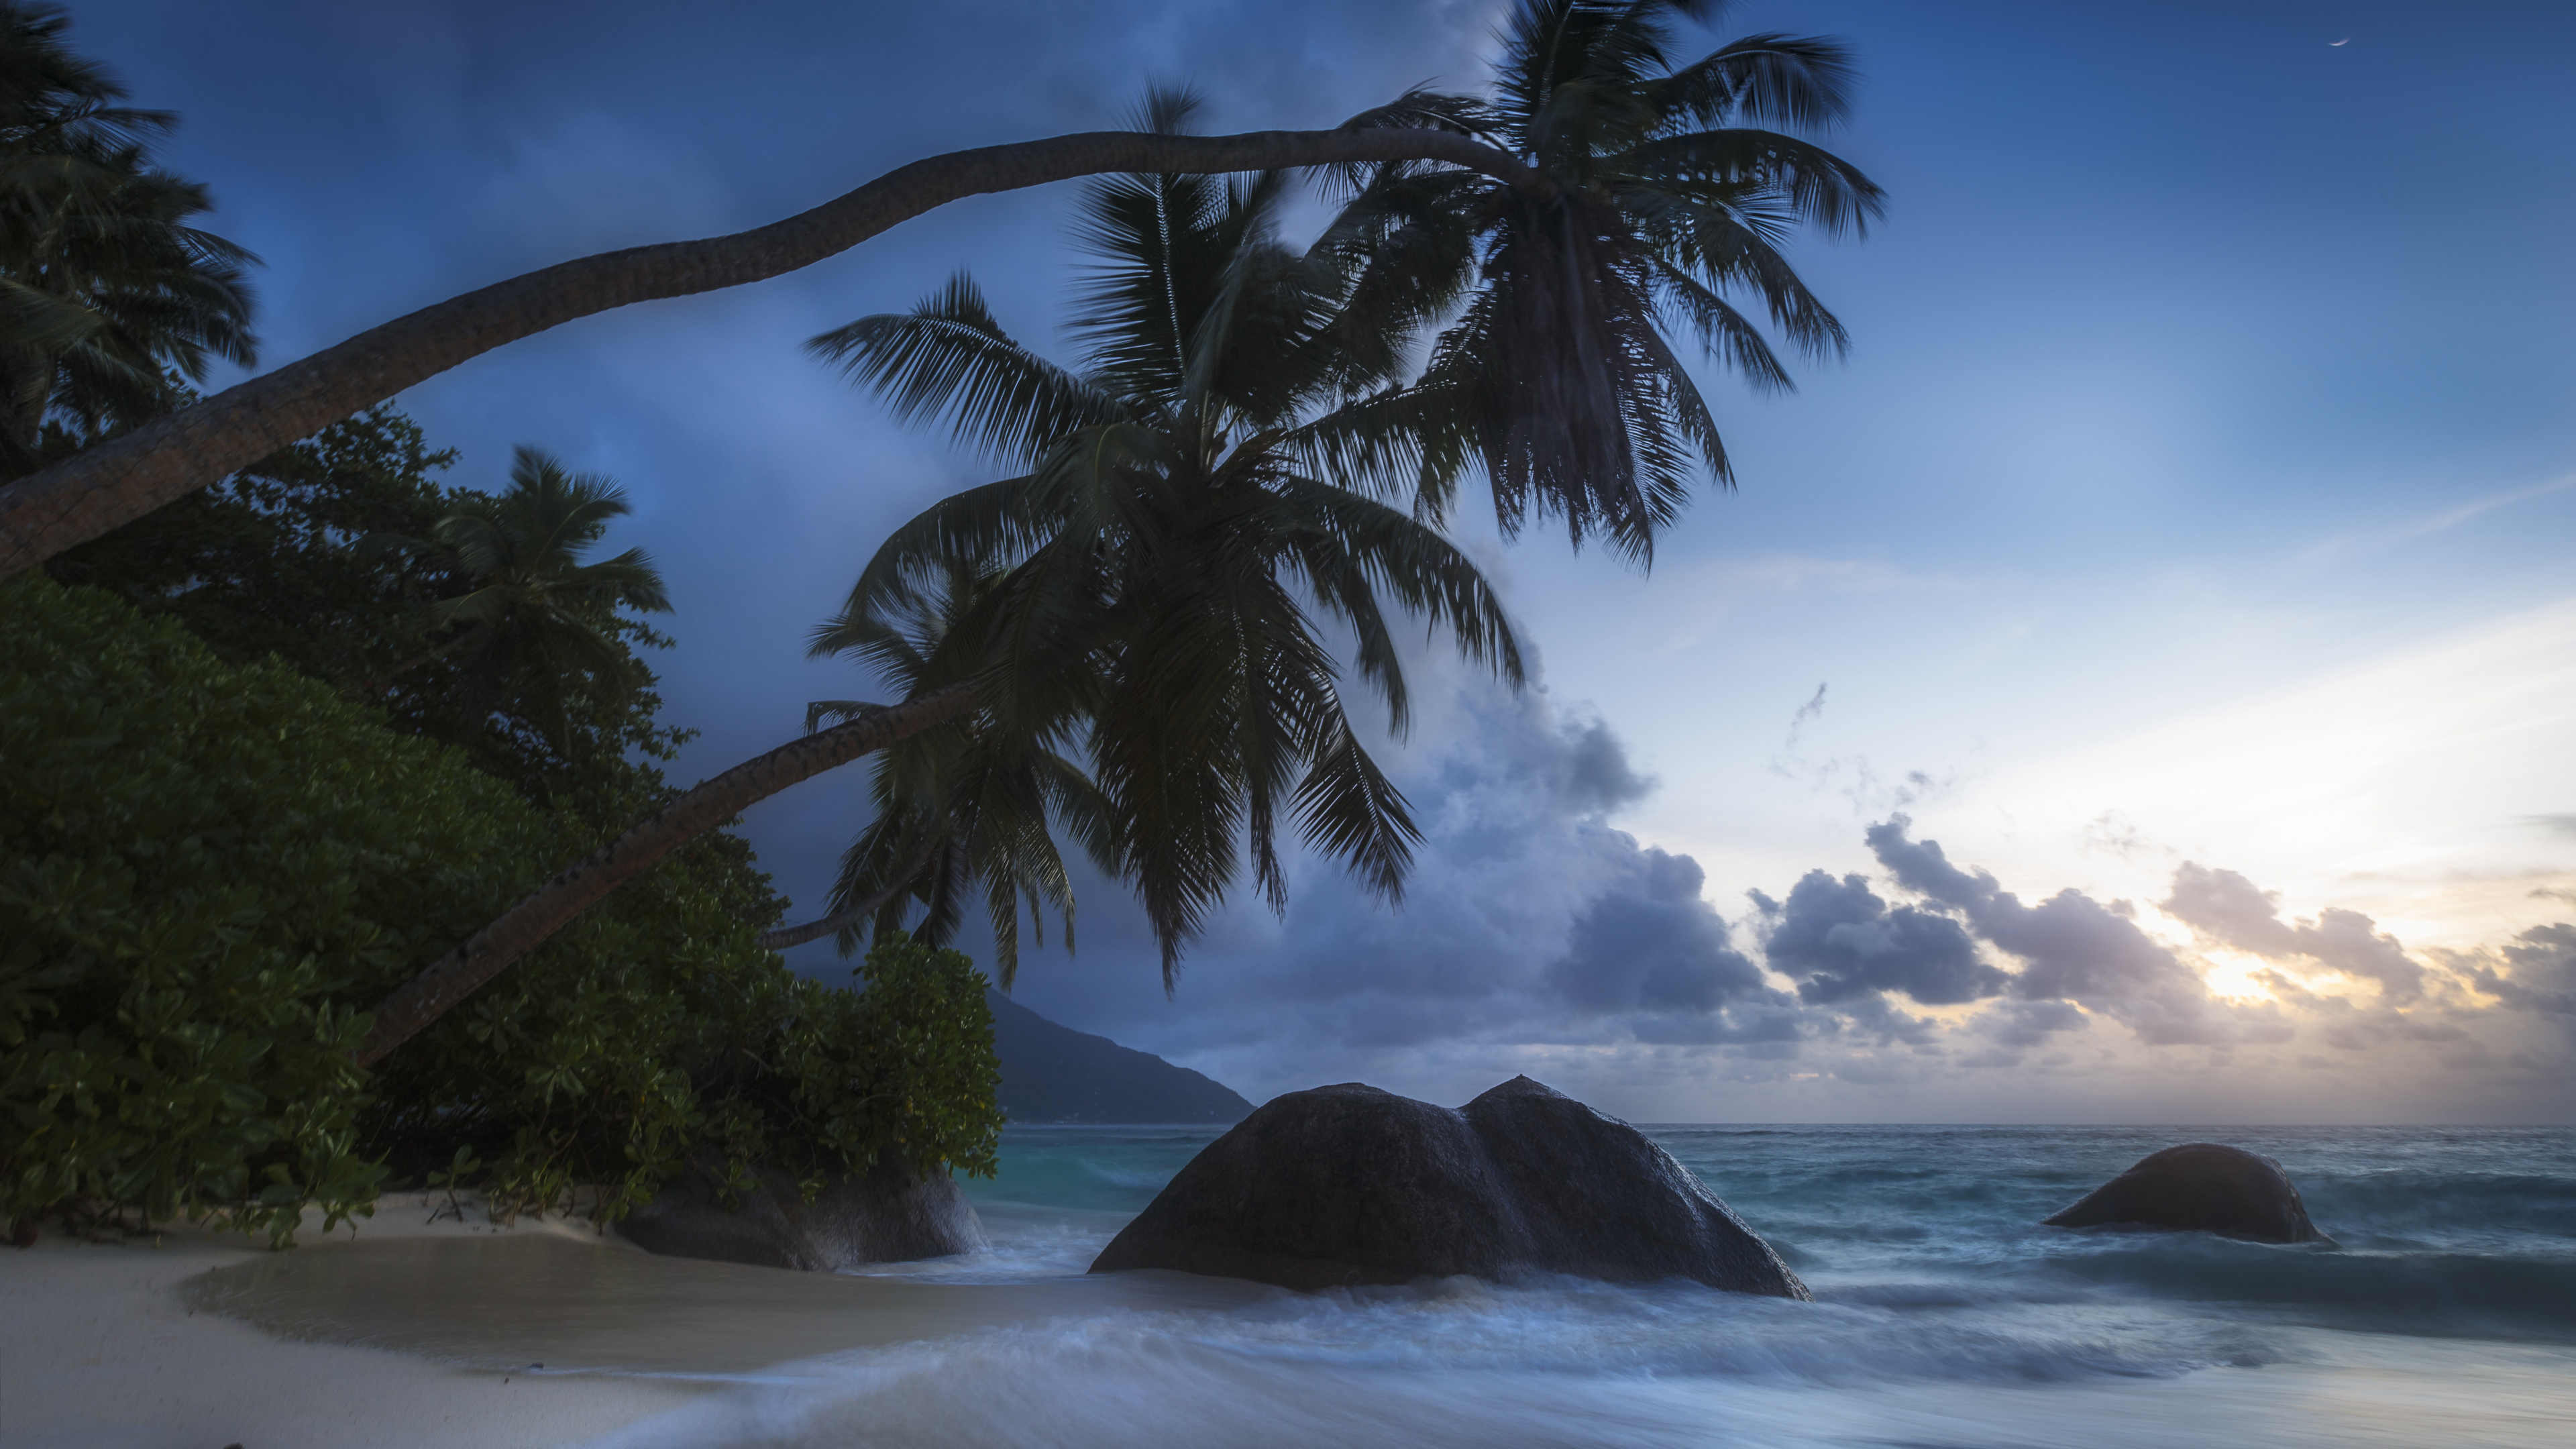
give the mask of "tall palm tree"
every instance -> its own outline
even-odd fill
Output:
[[[33,564],[349,410],[505,342],[611,306],[753,281],[806,265],[957,196],[1116,170],[1166,178],[1291,166],[1361,167],[1360,196],[1310,262],[1347,267],[1341,343],[1371,379],[1396,376],[1366,339],[1386,341],[1468,299],[1419,384],[1359,399],[1303,427],[1297,447],[1309,460],[1351,481],[1410,487],[1425,517],[1442,518],[1471,462],[1483,464],[1505,529],[1549,514],[1642,560],[1686,494],[1690,455],[1732,480],[1712,417],[1660,329],[1674,315],[1758,385],[1785,385],[1785,371],[1728,296],[1752,293],[1794,345],[1838,352],[1843,332],[1780,258],[1776,243],[1797,223],[1858,233],[1883,205],[1875,183],[1811,142],[1765,126],[1825,127],[1848,112],[1851,72],[1838,44],[1773,35],[1751,36],[1681,67],[1668,62],[1674,20],[1714,16],[1719,0],[1521,0],[1508,30],[1502,79],[1492,100],[1415,93],[1332,132],[1201,138],[1168,132],[1100,133],[932,158],[779,225],[727,238],[612,254],[533,274],[426,309],[192,410],[185,425],[103,448],[0,494],[0,576]],[[383,1004],[362,1061],[381,1054],[661,854],[765,795],[924,730],[992,707],[964,680],[810,735],[710,779],[534,894]],[[972,365],[979,343],[946,359],[962,383],[914,376],[922,406],[954,395],[959,421],[991,445],[1028,449],[1036,422],[1094,429],[1105,476],[1137,437],[1088,410],[1096,400],[1023,368],[1026,397],[981,396],[1005,375]],[[1182,941],[1230,879],[1234,856],[1202,830],[1135,872],[1172,969]],[[971,548],[1021,547],[1042,532],[1031,519],[957,519]],[[1274,896],[1273,815],[1217,822],[1216,834],[1248,824],[1258,878]],[[1015,352],[969,296],[955,318],[921,317]],[[1061,588],[1029,617],[1060,622],[1080,600]],[[1335,826],[1345,855],[1385,837]],[[1227,809],[1224,788],[1164,802]],[[1118,519],[1065,510],[1073,531]],[[1016,657],[1034,670],[1043,663],[1033,642]]]
[[[846,956],[869,936],[908,925],[913,938],[935,946],[952,938],[980,889],[992,930],[998,978],[1007,990],[1017,973],[1020,908],[1025,904],[1043,946],[1046,911],[1056,912],[1067,949],[1072,947],[1076,900],[1048,825],[1061,821],[1095,859],[1112,860],[1106,800],[1067,752],[1065,730],[1042,736],[1005,731],[980,714],[922,731],[876,753],[870,791],[874,817],[846,852],[823,919],[764,933],[759,944],[776,950],[833,935]],[[923,696],[973,670],[976,650],[959,632],[990,599],[1000,575],[972,560],[941,560],[937,578],[857,614],[845,610],[816,629],[814,652],[853,654],[906,698]],[[880,707],[856,701],[820,701],[808,707],[809,733],[826,718],[855,719]]]
[[[1010,736],[1079,729],[1104,803],[1113,866],[1135,890],[1160,941],[1167,986],[1183,951],[1244,865],[1274,909],[1287,897],[1277,837],[1288,829],[1390,898],[1398,897],[1417,834],[1404,801],[1365,749],[1344,708],[1342,672],[1324,624],[1348,633],[1353,675],[1383,700],[1396,731],[1406,724],[1405,681],[1386,602],[1451,633],[1461,653],[1518,682],[1520,659],[1498,601],[1470,562],[1427,524],[1335,482],[1341,456],[1406,447],[1393,399],[1415,317],[1359,292],[1358,252],[1335,243],[1296,253],[1275,235],[1288,180],[1276,171],[1248,179],[1139,174],[1095,183],[1084,196],[1081,241],[1102,260],[1081,296],[1074,327],[1087,353],[1079,370],[1050,363],[1008,337],[965,276],[909,313],[865,318],[814,342],[908,418],[937,418],[1021,473],[942,501],[891,536],[854,586],[844,617],[861,618],[963,557],[1004,571],[957,632],[976,641],[995,727]],[[1146,129],[1180,133],[1195,102],[1167,92],[1149,102]]]
[[[246,270],[257,261],[247,251],[188,222],[211,208],[204,189],[152,166],[147,142],[175,125],[173,116],[114,105],[125,94],[94,65],[71,54],[61,41],[67,21],[58,10],[0,0],[0,477],[24,472],[34,464],[48,415],[60,418],[85,440],[168,411],[180,396],[176,381],[202,382],[213,357],[249,365],[255,360]]]
[[[632,512],[622,490],[604,475],[571,473],[557,460],[532,446],[516,448],[508,489],[496,496],[475,496],[435,524],[429,540],[376,535],[371,546],[427,553],[437,556],[466,591],[430,603],[421,611],[421,632],[439,641],[369,682],[379,690],[419,667],[454,657],[491,689],[506,688],[535,703],[538,716],[561,721],[566,684],[577,678],[608,699],[624,698],[637,685],[629,657],[613,634],[620,606],[643,612],[666,612],[672,607],[658,571],[646,551],[634,547],[606,559],[584,561],[614,520]]]
[[[1513,154],[1538,180],[1513,182],[1454,166],[1391,162],[1358,174],[1342,227],[1363,237],[1373,262],[1362,286],[1423,308],[1463,303],[1411,396],[1425,423],[1457,439],[1423,460],[1415,485],[1430,516],[1444,516],[1466,464],[1480,464],[1507,536],[1533,518],[1558,517],[1577,546],[1591,536],[1642,562],[1687,499],[1694,460],[1730,488],[1733,474],[1714,417],[1666,332],[1689,331],[1705,356],[1763,391],[1791,388],[1789,374],[1744,305],[1756,307],[1792,346],[1811,355],[1843,352],[1846,332],[1781,255],[1780,245],[1797,226],[1858,235],[1883,207],[1882,191],[1855,167],[1792,131],[1825,130],[1848,115],[1854,77],[1845,49],[1831,40],[1754,34],[1687,61],[1679,58],[1677,22],[1714,19],[1725,0],[1516,0],[1505,24],[1493,92],[1483,98],[1416,92],[1352,124],[1445,127]]]
[[[1391,897],[1398,895],[1416,835],[1402,798],[1369,756],[1343,710],[1339,669],[1316,616],[1350,637],[1357,676],[1382,697],[1398,730],[1407,721],[1404,676],[1385,600],[1453,636],[1462,653],[1517,683],[1522,663],[1500,604],[1468,559],[1415,517],[1331,482],[1348,458],[1404,452],[1396,372],[1412,317],[1356,296],[1356,250],[1340,244],[1294,253],[1274,236],[1288,181],[1275,171],[1249,181],[1144,172],[1099,183],[1087,198],[1087,241],[1106,258],[1077,318],[1091,364],[1080,372],[1053,365],[1011,340],[964,276],[908,314],[868,317],[814,341],[909,418],[937,417],[1024,472],[943,501],[897,530],[872,558],[819,647],[881,659],[870,630],[955,579],[959,566],[998,572],[947,625],[907,698],[851,717],[709,780],[555,878],[379,1005],[362,1063],[389,1051],[626,879],[748,805],[811,775],[946,726],[1018,750],[1081,740],[1101,802],[1087,844],[1137,891],[1162,945],[1164,978],[1246,861],[1274,907],[1286,898],[1277,838],[1283,825]],[[900,797],[914,810],[951,810],[963,773],[932,771]],[[1175,134],[1189,105],[1165,96],[1148,115],[1155,134]],[[909,826],[913,844],[960,821]],[[1041,818],[1023,803],[1009,830]]]

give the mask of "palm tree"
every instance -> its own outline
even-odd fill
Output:
[[[1006,732],[977,715],[917,733],[878,753],[871,783],[873,819],[844,855],[826,917],[762,934],[759,945],[777,950],[834,935],[846,957],[869,935],[904,927],[915,905],[922,914],[909,925],[912,938],[937,946],[952,938],[979,886],[991,925],[999,980],[1007,990],[1017,973],[1019,908],[1025,903],[1043,946],[1046,910],[1057,913],[1068,950],[1073,944],[1075,905],[1071,884],[1050,832],[1049,820],[1063,822],[1095,859],[1110,859],[1107,801],[1065,751],[1067,739]],[[949,558],[932,581],[858,614],[845,611],[816,629],[814,652],[853,654],[905,697],[919,697],[972,670],[973,648],[959,632],[990,600],[1000,575],[965,559]],[[854,719],[881,707],[857,701],[819,701],[808,707],[809,734],[826,718]]]
[[[48,414],[61,417],[83,441],[169,411],[181,395],[177,381],[202,382],[212,357],[250,365],[255,359],[246,271],[257,260],[238,246],[187,223],[211,208],[203,188],[152,167],[146,142],[175,125],[171,115],[113,105],[124,93],[93,65],[70,54],[60,40],[68,21],[59,11],[0,0],[0,476],[22,473],[34,464]]]
[[[1100,799],[1071,824],[1143,901],[1172,981],[1183,945],[1220,901],[1248,853],[1258,887],[1275,907],[1286,898],[1276,838],[1283,824],[1393,898],[1417,837],[1401,797],[1369,757],[1344,713],[1334,655],[1301,600],[1353,640],[1355,672],[1405,725],[1404,677],[1383,594],[1516,684],[1522,663],[1497,599],[1466,557],[1412,515],[1328,482],[1347,458],[1405,451],[1394,368],[1413,317],[1357,296],[1355,250],[1339,244],[1294,254],[1273,235],[1288,183],[1275,171],[1248,181],[1143,172],[1100,183],[1087,199],[1088,241],[1109,259],[1083,300],[1091,367],[1076,373],[1012,342],[963,276],[909,314],[868,317],[815,341],[909,418],[934,417],[1026,471],[944,501],[895,531],[870,562],[817,647],[887,663],[884,626],[970,570],[995,570],[940,629],[903,701],[868,708],[705,782],[552,880],[377,1006],[360,1062],[375,1061],[634,874],[757,800],[847,761],[952,726],[967,742],[924,747],[925,768],[888,797],[915,815],[886,820],[887,855],[846,878],[841,900],[911,883],[900,847],[971,833],[977,822],[957,806],[978,771],[939,765],[983,741],[998,761],[984,776],[1023,793],[990,821],[1003,838],[1043,822],[1050,769],[1024,755],[1082,739]],[[1149,117],[1160,135],[1177,129],[1188,106],[1164,97]],[[991,893],[1007,874],[969,861]]]
[[[1675,316],[1759,387],[1788,381],[1759,332],[1726,298],[1751,292],[1796,346],[1838,352],[1843,331],[1782,260],[1776,246],[1794,224],[1858,233],[1883,205],[1875,183],[1811,142],[1745,122],[1821,128],[1848,112],[1849,62],[1833,42],[1755,35],[1678,68],[1668,62],[1673,21],[1714,15],[1717,0],[1521,0],[1508,29],[1502,78],[1493,101],[1415,93],[1332,132],[1198,138],[1165,131],[1103,133],[933,157],[778,226],[727,238],[612,254],[522,277],[404,318],[0,493],[0,577],[134,516],[323,422],[502,343],[614,305],[753,281],[805,265],[954,197],[1109,171],[1164,178],[1297,166],[1366,167],[1353,207],[1303,262],[1343,277],[1333,374],[1362,385],[1392,381],[1408,327],[1466,300],[1419,384],[1362,396],[1293,430],[1298,460],[1353,482],[1409,486],[1423,515],[1437,522],[1471,461],[1483,465],[1505,530],[1550,513],[1642,561],[1686,495],[1691,456],[1732,482],[1713,419],[1661,330]],[[1098,451],[1087,470],[1069,456],[924,515],[919,554],[1001,557],[1053,536],[1137,539],[1219,505],[1175,489],[1216,434],[1174,442],[1008,343],[968,289],[915,313],[922,368],[886,355],[899,410],[952,410],[967,434],[1002,451],[1033,451],[1057,428],[1080,429]],[[372,1060],[659,856],[759,798],[920,731],[1001,707],[1005,727],[1022,730],[1068,708],[1062,675],[1101,646],[1067,621],[1111,617],[1079,591],[1101,582],[1053,551],[1057,576],[1014,566],[1012,591],[1041,588],[991,672],[843,721],[709,780],[542,888],[380,1006],[364,1060]],[[1266,894],[1281,889],[1272,845],[1284,757],[1244,756],[1234,768],[1199,746],[1232,739],[1212,678],[1184,674],[1110,702],[1153,707],[1158,684],[1216,735],[1156,741],[1151,728],[1110,736],[1100,782],[1122,809],[1120,846],[1153,852],[1124,862],[1164,943],[1165,970],[1232,877],[1240,828]],[[1401,803],[1328,818],[1299,796],[1300,823],[1391,890],[1404,859]],[[1156,597],[1183,610],[1224,593],[1222,581],[1181,578],[1161,594],[1149,578],[1125,596],[1140,640],[1181,646],[1201,620],[1144,611]],[[1144,477],[1162,470],[1163,505],[1127,516],[1111,492],[1085,498],[1070,479]],[[1342,777],[1364,785],[1363,754],[1310,732],[1303,742],[1352,761]],[[1131,338],[1119,377],[1155,351]],[[1364,677],[1377,645],[1356,614]],[[1222,552],[1230,578],[1261,548]],[[1185,827],[1167,840],[1143,830],[1149,819]],[[1138,328],[1153,297],[1129,294]]]
[[[1359,289],[1361,254],[1340,235],[1300,255],[1276,239],[1288,180],[1277,171],[1250,178],[1139,174],[1095,183],[1083,199],[1082,242],[1100,258],[1075,318],[1087,355],[1080,370],[1049,363],[1008,337],[964,275],[910,313],[864,318],[813,343],[910,418],[936,418],[1019,473],[938,503],[890,537],[853,587],[843,618],[864,621],[964,560],[1002,572],[957,626],[989,691],[983,715],[1003,738],[1057,738],[1080,728],[1105,815],[1107,862],[1135,888],[1162,946],[1164,979],[1245,863],[1273,908],[1286,904],[1278,835],[1287,828],[1394,899],[1417,835],[1403,800],[1365,750],[1344,709],[1340,666],[1318,618],[1350,635],[1354,674],[1385,701],[1394,730],[1406,724],[1405,681],[1384,599],[1452,634],[1461,652],[1517,682],[1521,663],[1498,602],[1475,568],[1430,526],[1333,481],[1343,458],[1405,451],[1397,374],[1420,316]],[[1150,101],[1145,129],[1178,135],[1195,102],[1167,93]],[[817,648],[851,648],[854,640],[827,629]]]
[[[422,308],[0,487],[0,578],[5,578],[180,498],[327,426],[496,347],[614,307],[753,283],[812,265],[955,199],[1101,174],[1141,171],[1212,174],[1410,159],[1441,160],[1511,179],[1529,175],[1522,163],[1470,137],[1447,130],[1377,127],[1211,137],[1096,131],[951,153],[913,162],[820,206],[775,223],[728,236],[627,249],[558,264]]]
[[[1764,391],[1792,387],[1787,371],[1740,302],[1755,303],[1790,344],[1808,354],[1840,354],[1848,339],[1778,250],[1797,225],[1858,235],[1883,207],[1882,191],[1845,160],[1772,124],[1813,132],[1847,116],[1854,76],[1844,49],[1833,41],[1762,33],[1677,65],[1675,21],[1713,18],[1723,0],[1517,0],[1505,26],[1496,84],[1489,99],[1415,92],[1353,124],[1446,127],[1511,153],[1539,179],[1512,183],[1462,168],[1390,162],[1358,176],[1343,227],[1364,237],[1373,262],[1363,286],[1428,307],[1465,301],[1412,394],[1424,424],[1457,440],[1428,459],[1415,482],[1428,515],[1443,517],[1467,462],[1482,466],[1506,536],[1536,517],[1559,517],[1576,547],[1592,536],[1642,563],[1687,498],[1694,459],[1729,488],[1733,475],[1713,415],[1665,333],[1676,326],[1694,334],[1704,355]]]
[[[583,561],[613,520],[632,512],[621,489],[602,474],[574,474],[539,449],[523,446],[515,451],[509,489],[497,496],[472,495],[459,510],[438,520],[428,541],[380,534],[367,541],[372,547],[434,554],[467,591],[427,604],[420,616],[422,633],[441,640],[367,683],[380,692],[404,674],[443,659],[455,658],[479,677],[487,694],[505,686],[536,703],[539,716],[562,722],[565,683],[579,678],[604,697],[620,700],[637,686],[629,657],[614,634],[619,607],[665,613],[672,607],[657,569],[643,549],[631,548],[606,560]]]

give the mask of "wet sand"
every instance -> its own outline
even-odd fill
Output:
[[[50,1234],[32,1249],[0,1252],[0,1444],[7,1448],[328,1449],[465,1444],[491,1449],[581,1443],[643,1421],[718,1389],[798,1383],[793,1361],[920,1339],[1129,1310],[1220,1310],[1262,1300],[1278,1290],[1170,1273],[985,1285],[826,1275],[655,1257],[573,1221],[494,1226],[470,1206],[461,1221],[420,1195],[394,1195],[354,1233],[304,1234],[297,1250],[273,1254],[240,1237],[182,1228],[151,1238],[93,1244]]]
[[[1115,1312],[1225,1310],[1288,1295],[1254,1284],[1163,1271],[1018,1283],[937,1283],[894,1277],[818,1274],[653,1256],[628,1248],[603,1249],[552,1234],[359,1243],[325,1252],[277,1254],[226,1266],[181,1284],[180,1296],[193,1307],[244,1320],[285,1339],[365,1345],[491,1371],[540,1371],[543,1376],[633,1374],[769,1379],[768,1367],[840,1352]]]
[[[417,1196],[395,1195],[381,1204],[376,1218],[326,1239],[308,1231],[292,1253],[270,1254],[254,1240],[182,1228],[149,1238],[95,1244],[51,1235],[24,1251],[0,1248],[0,1443],[11,1449],[174,1449],[334,1449],[463,1444],[499,1449],[581,1442],[692,1400],[708,1386],[683,1380],[529,1374],[464,1366],[366,1347],[288,1340],[192,1303],[188,1283],[209,1271],[256,1273],[285,1262],[327,1265],[348,1254],[438,1253],[445,1245],[543,1244],[556,1252],[600,1261],[644,1254],[560,1221],[503,1230],[484,1222],[428,1221],[429,1205]]]

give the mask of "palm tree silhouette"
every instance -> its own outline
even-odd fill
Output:
[[[435,524],[429,539],[374,535],[363,546],[421,552],[438,558],[467,591],[429,603],[420,613],[421,632],[440,641],[367,682],[377,692],[417,668],[451,657],[473,674],[487,697],[506,690],[535,704],[535,715],[554,721],[559,745],[563,737],[565,684],[580,678],[605,699],[623,699],[636,685],[632,663],[613,633],[618,607],[665,613],[672,607],[650,555],[634,547],[605,560],[583,561],[613,520],[632,512],[621,489],[602,474],[570,474],[559,461],[533,447],[516,448],[508,489],[496,496],[474,496]]]
[[[870,785],[872,819],[844,854],[825,918],[764,933],[758,944],[776,950],[835,935],[845,957],[874,935],[909,925],[910,936],[929,945],[948,943],[980,888],[992,930],[997,972],[1006,989],[1017,974],[1020,908],[1025,904],[1043,946],[1046,910],[1056,911],[1067,948],[1073,944],[1075,905],[1072,887],[1049,826],[1061,822],[1095,858],[1112,858],[1104,798],[1069,752],[1071,740],[1005,732],[981,714],[909,736],[877,753]],[[994,569],[955,557],[934,561],[935,575],[862,612],[840,614],[816,630],[816,652],[855,656],[905,698],[931,692],[960,672],[973,653],[959,634],[988,603],[1000,576]],[[859,718],[880,706],[836,699],[808,706],[809,734],[826,720]]]
[[[1161,943],[1165,978],[1244,864],[1274,908],[1286,900],[1276,837],[1284,825],[1391,898],[1398,895],[1416,833],[1402,799],[1361,744],[1345,712],[1335,654],[1316,617],[1349,631],[1357,677],[1384,698],[1394,729],[1406,722],[1405,683],[1384,599],[1451,632],[1463,653],[1518,681],[1520,660],[1498,602],[1480,575],[1434,528],[1333,481],[1344,459],[1406,452],[1397,373],[1418,318],[1358,292],[1359,254],[1336,236],[1300,255],[1275,236],[1288,181],[1276,172],[1245,179],[1146,175],[1096,182],[1084,196],[1079,235],[1101,261],[1081,296],[1075,329],[1088,354],[1080,371],[1047,362],[1008,337],[965,276],[908,314],[869,317],[814,341],[909,418],[943,417],[956,435],[1023,473],[937,503],[886,541],[815,648],[865,651],[878,637],[876,616],[964,558],[1002,570],[958,623],[998,703],[982,713],[1008,738],[1083,738],[1100,796],[1103,865],[1135,888]],[[1143,129],[1181,134],[1195,101],[1169,92],[1150,100]]]
[[[183,396],[178,381],[202,382],[212,357],[249,366],[255,359],[246,271],[257,259],[231,242],[186,223],[212,207],[204,188],[153,167],[147,142],[176,125],[170,114],[119,106],[124,90],[61,42],[67,19],[57,10],[0,0],[0,478],[23,473],[35,465],[49,414],[72,425],[81,441],[166,413]]]
[[[1797,226],[1859,235],[1883,207],[1883,192],[1847,161],[1770,123],[1817,131],[1847,116],[1853,77],[1846,51],[1832,40],[1756,34],[1676,65],[1676,20],[1708,20],[1727,7],[1715,0],[1518,0],[1505,24],[1495,86],[1489,98],[1415,92],[1353,124],[1445,127],[1514,155],[1538,180],[1510,183],[1470,170],[1399,161],[1345,176],[1357,190],[1342,223],[1374,256],[1366,289],[1424,311],[1464,303],[1410,397],[1424,427],[1450,434],[1457,446],[1433,454],[1414,483],[1427,513],[1444,517],[1467,465],[1480,464],[1507,537],[1536,517],[1556,516],[1576,546],[1593,536],[1641,563],[1687,499],[1695,461],[1728,488],[1734,478],[1715,420],[1666,331],[1690,331],[1706,357],[1766,391],[1792,387],[1787,371],[1739,300],[1754,302],[1792,346],[1811,355],[1842,353],[1847,336],[1778,250]]]
[[[1276,171],[1249,178],[1141,174],[1099,181],[1085,196],[1083,240],[1103,260],[1081,297],[1075,327],[1088,352],[1082,371],[1051,364],[1008,337],[963,275],[909,313],[865,317],[812,343],[909,419],[936,419],[1021,472],[939,502],[886,539],[814,646],[886,664],[907,695],[890,707],[830,702],[847,720],[716,777],[560,876],[382,1003],[361,1061],[379,1057],[635,872],[755,800],[859,755],[921,741],[881,764],[877,837],[861,836],[834,900],[881,911],[922,878],[905,863],[947,848],[951,873],[980,876],[990,899],[1068,905],[1035,844],[1053,810],[1143,903],[1171,983],[1184,948],[1246,864],[1273,908],[1284,907],[1283,827],[1396,898],[1418,832],[1348,719],[1327,626],[1349,637],[1353,672],[1405,727],[1406,686],[1388,606],[1450,632],[1463,655],[1518,683],[1522,662],[1498,600],[1471,562],[1425,522],[1334,482],[1350,460],[1412,453],[1396,370],[1415,316],[1359,297],[1360,252],[1338,242],[1295,253],[1275,236],[1289,181]],[[1148,102],[1146,127],[1176,135],[1195,103],[1166,93]],[[1049,760],[1076,746],[1090,759],[1089,791],[1074,792]],[[902,625],[926,608],[946,613],[936,631]],[[897,638],[922,646],[917,664],[895,653]]]

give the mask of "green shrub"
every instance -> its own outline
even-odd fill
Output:
[[[808,1176],[863,1169],[888,1151],[919,1169],[992,1170],[994,1069],[980,979],[963,957],[893,942],[868,959],[864,995],[804,982],[753,945],[740,843],[713,836],[631,884],[368,1074],[347,1062],[367,1004],[603,838],[599,826],[537,808],[445,746],[408,735],[279,663],[227,665],[172,621],[145,619],[116,599],[26,575],[0,586],[0,1216],[16,1219],[79,1204],[263,1230],[284,1243],[307,1203],[334,1221],[366,1209],[381,1184],[444,1172],[489,1191],[503,1212],[563,1208],[575,1183],[604,1184],[598,1215],[622,1214],[705,1152],[730,1176],[759,1160]]]

